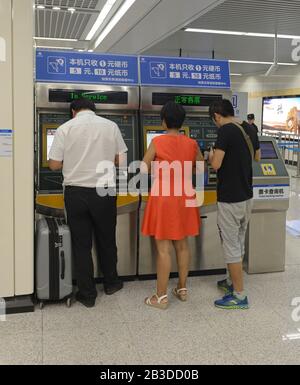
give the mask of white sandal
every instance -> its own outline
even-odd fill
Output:
[[[162,310],[166,310],[169,304],[170,303],[166,302],[162,303],[163,300],[168,299],[168,297],[169,296],[165,295],[161,297],[157,297],[159,296],[156,294],[151,297],[147,297],[145,300],[145,304],[151,307],[157,308]],[[151,301],[154,296],[157,300],[157,303],[152,303]]]
[[[188,295],[188,289],[184,288],[179,289],[175,288],[174,288],[172,292],[174,296],[180,300],[180,301],[185,302],[187,301]]]

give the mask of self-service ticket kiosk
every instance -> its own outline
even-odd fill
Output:
[[[286,234],[286,221],[287,211],[289,207],[290,183],[290,178],[280,151],[274,138],[268,137],[260,137],[260,142],[262,157],[260,162],[254,162],[253,166],[254,178],[254,200],[253,211],[249,226],[248,234],[246,242],[245,270],[249,273],[263,273],[280,272],[285,270]]]
[[[128,149],[128,162],[138,159],[138,129],[139,87],[95,85],[77,85],[36,83],[36,90],[36,207],[37,213],[54,216],[64,216],[64,210],[63,189],[62,184],[63,180],[61,172],[53,172],[48,168],[49,154],[56,130],[59,126],[70,119],[69,107],[71,102],[82,97],[88,98],[95,102],[98,114],[117,123],[121,131]],[[137,267],[138,208],[139,204],[139,197],[123,195],[118,197],[118,211],[117,234],[118,256],[119,256],[118,269],[120,276],[135,276]]]
[[[230,99],[232,92],[221,90],[211,90],[187,89],[142,87],[141,90],[141,114],[142,136],[141,140],[143,148],[143,156],[153,137],[164,134],[161,124],[160,113],[161,109],[167,101],[171,100],[184,106],[187,112],[187,116],[181,133],[188,135],[197,142],[203,152],[214,146],[217,136],[217,128],[210,118],[208,112],[210,104],[214,101],[224,98]],[[216,203],[217,199],[216,188],[216,174],[209,166],[204,195],[204,205],[198,210],[202,220],[200,236],[193,238],[189,240],[192,253],[191,272],[198,273],[222,272],[225,267],[217,226],[217,208]],[[138,272],[140,276],[154,275],[156,271],[156,266],[155,261],[156,253],[155,242],[151,239],[142,235],[140,231]],[[142,223],[147,197],[143,197],[140,210],[140,222]],[[177,270],[174,257],[173,261],[172,272],[176,274]]]

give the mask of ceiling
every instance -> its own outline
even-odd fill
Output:
[[[44,45],[50,46],[72,47],[76,49],[87,49],[91,48],[91,42],[86,40],[88,34],[97,19],[107,0],[35,0],[35,37],[42,38],[37,40],[39,46]],[[101,27],[104,28],[119,7],[123,0],[117,0]],[[77,42],[67,42],[59,41],[59,43],[51,41],[51,39],[70,39],[77,40]],[[56,6],[60,9],[55,9]],[[47,37],[49,40],[45,40]]]
[[[300,0],[227,0],[222,4],[215,8],[204,16],[189,25],[193,27],[226,30],[261,32],[274,33],[277,25],[278,33],[287,34],[300,35],[300,29],[299,21],[300,13]]]
[[[35,19],[36,25],[36,36],[40,37],[57,38],[79,39],[79,40],[83,39],[84,32],[87,25],[92,19],[95,19],[99,12],[99,7],[98,9],[99,1],[97,0],[36,0],[36,6],[45,6],[45,9],[36,9]],[[67,10],[70,8],[75,8],[76,12],[72,13]],[[53,6],[59,6],[62,10],[53,10]]]
[[[300,0],[227,0],[222,3],[185,27],[216,30],[264,33],[274,33],[300,36]],[[188,32],[181,29],[166,39],[153,46],[144,53],[148,54],[166,55],[179,55],[180,49],[183,56],[212,57],[248,61],[263,61],[272,62],[274,58],[274,39],[270,38],[252,37]],[[250,74],[268,71],[270,65],[252,64],[243,64],[231,63],[231,71],[235,73]],[[284,39],[278,39],[279,62],[292,62],[292,40]]]
[[[274,39],[268,38],[185,32],[182,28],[186,27],[216,30],[269,33],[275,33],[300,36],[300,0],[184,0],[137,0],[96,51],[120,53],[136,53],[177,56],[181,53],[183,56],[224,58],[233,60],[262,61],[272,62],[274,58]],[[53,38],[76,39],[78,42],[58,42],[61,47],[71,46],[77,49],[94,49],[93,41],[89,42],[85,40],[107,0],[35,0],[36,6],[44,6],[44,9],[36,9],[36,37]],[[249,74],[266,72],[271,65],[231,63],[231,69],[233,73]],[[279,62],[292,62],[292,48],[291,40],[285,39],[279,39],[278,47],[279,55]],[[125,0],[117,0],[100,29],[96,33],[94,40],[98,36],[120,7]],[[47,40],[37,40],[38,44],[57,47],[58,43]],[[75,12],[70,12],[67,8],[76,8]],[[57,5],[61,10],[52,10]]]

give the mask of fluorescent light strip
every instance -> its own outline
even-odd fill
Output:
[[[227,35],[238,36],[258,37],[271,38],[275,38],[276,34],[266,33],[262,33],[246,32],[234,31],[216,30],[204,29],[190,28],[186,28],[185,31],[188,32],[202,33],[213,34]],[[296,39],[300,39],[300,36],[292,35],[277,34],[278,38],[283,39],[289,39],[291,40]]]
[[[34,37],[35,40],[42,40],[57,41],[67,41],[72,42],[70,41],[76,42],[79,40],[77,39],[72,39],[60,38],[56,38],[40,37]]]
[[[234,76],[243,76],[243,74],[237,73],[232,73],[229,75]]]
[[[47,46],[43,46],[37,45],[36,48],[39,48],[52,49],[68,50],[74,50],[74,48],[72,47],[61,47]]]
[[[66,11],[66,10],[72,13],[72,15],[75,11],[76,13],[76,8],[72,7],[66,8],[62,8],[58,6],[54,6],[52,7],[48,5],[47,4],[47,9],[46,6],[42,5],[33,5],[33,8],[36,9],[36,8],[38,9],[42,9],[57,10],[57,11],[61,10]]]
[[[96,49],[121,19],[127,12],[135,2],[137,0],[126,0],[123,4],[119,9],[113,18],[105,28],[100,35],[96,41],[95,46]]]
[[[273,62],[265,62],[255,61],[237,60],[230,60],[228,61],[232,63],[249,64],[254,64],[271,65],[275,63]],[[299,64],[297,63],[278,63],[278,65],[285,66],[296,66]]]
[[[105,4],[100,13],[96,21],[86,38],[86,40],[92,40],[92,39],[101,25],[104,21],[115,4],[117,0],[107,0],[106,4]]]

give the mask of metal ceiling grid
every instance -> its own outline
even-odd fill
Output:
[[[98,4],[98,0],[36,0],[36,5],[42,5],[46,7],[45,9],[36,9],[36,36],[42,37],[53,38],[76,39],[80,40],[87,25],[95,12],[99,12],[96,8]],[[75,8],[77,12],[71,13],[67,8]],[[51,8],[56,6],[62,8],[59,10],[54,10]]]
[[[275,33],[276,27],[280,34],[300,35],[299,19],[300,11],[300,0],[227,0],[191,24],[190,27],[205,29],[238,31],[268,33]]]

